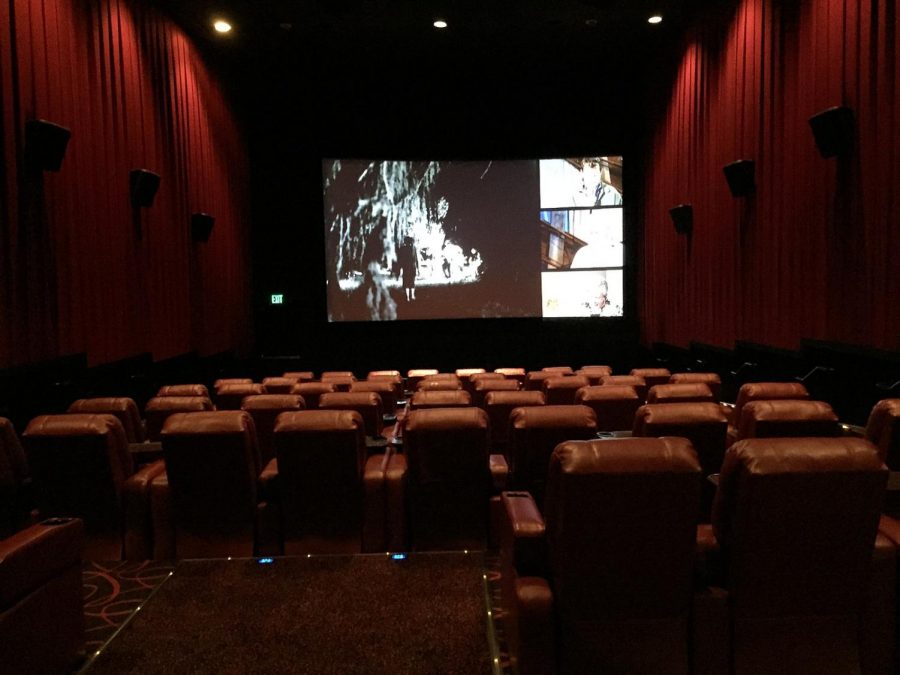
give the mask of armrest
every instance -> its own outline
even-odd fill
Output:
[[[159,460],[142,468],[125,481],[122,494],[124,515],[123,550],[124,560],[150,560],[153,554],[152,533],[152,523],[150,499],[150,487],[153,480],[165,471],[165,460]]]
[[[72,518],[53,518],[28,528],[0,542],[0,607],[4,610],[54,577],[73,566],[80,567],[84,545],[84,528],[81,520]]]
[[[506,488],[508,479],[509,469],[506,459],[502,454],[491,454],[489,457],[489,464],[492,480],[493,488],[495,492],[501,492]]]
[[[272,458],[263,469],[259,477],[258,484],[259,486],[260,500],[277,500],[278,488],[277,482],[278,476],[278,471],[277,458]]]
[[[546,527],[542,517],[531,495],[526,492],[505,492],[500,496],[505,517],[501,537],[501,551],[511,556],[509,561],[516,569],[519,575],[532,576],[544,576],[546,567]]]
[[[692,599],[691,645],[693,654],[692,673],[698,675],[728,673],[730,669],[730,631],[728,593],[723,588],[712,587],[701,589],[695,592]]]
[[[364,467],[363,484],[363,519],[361,537],[361,549],[362,553],[376,552],[386,550],[386,494],[384,480],[385,469],[389,458],[389,453],[369,456]]]
[[[175,530],[172,520],[170,496],[167,474],[164,472],[152,480],[150,488],[150,495],[153,536],[153,560],[175,560]]]
[[[386,546],[387,550],[405,550],[407,546],[406,487],[408,465],[406,456],[395,452],[387,453],[387,462],[384,470],[385,500]]]
[[[283,555],[284,550],[280,520],[280,510],[277,504],[263,500],[258,502],[256,512],[256,526],[254,546],[254,555],[260,556]]]
[[[553,599],[552,592],[546,580],[539,577],[524,577],[514,580],[515,600],[507,616],[507,637],[513,669],[521,675],[540,675],[556,672],[555,629],[553,619]]]

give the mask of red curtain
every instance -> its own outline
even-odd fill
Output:
[[[122,0],[12,0],[0,4],[0,145],[4,161],[0,171],[0,314],[0,368],[85,351],[90,363],[108,362],[149,351],[158,359],[196,350],[203,354],[244,347],[249,338],[248,170],[244,142],[220,87],[180,29],[152,9],[151,3]],[[25,122],[39,117],[71,128],[72,136],[60,173],[30,171],[25,162]],[[152,208],[133,211],[129,200],[129,171],[140,167],[159,173],[163,179]],[[188,217],[199,210],[217,217],[209,244],[191,243]]]
[[[804,1],[742,0],[726,11],[707,15],[693,29],[683,51],[664,115],[655,123],[645,179],[645,206],[641,256],[641,317],[645,340],[687,345],[692,339],[728,347],[737,339],[796,349],[801,338],[825,339],[890,349],[900,349],[900,274],[894,256],[900,232],[900,51],[894,46],[900,24],[893,0],[814,0]],[[823,159],[816,150],[807,118],[828,107],[843,104],[854,109],[857,139],[850,157]],[[756,195],[733,199],[722,172],[723,165],[743,158],[756,160]],[[667,209],[680,203],[693,203],[694,225],[692,237],[675,234]]]

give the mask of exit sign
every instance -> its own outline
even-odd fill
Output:
[[[284,303],[284,294],[271,294],[271,305],[280,305]]]

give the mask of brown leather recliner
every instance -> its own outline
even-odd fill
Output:
[[[414,410],[407,417],[404,435],[404,447],[408,464],[407,484],[409,527],[412,548],[416,550],[480,549],[485,547],[489,520],[489,501],[492,491],[489,449],[489,424],[487,415],[482,409],[469,407]]]
[[[523,391],[494,391],[486,393],[484,408],[488,414],[490,422],[492,448],[503,449],[508,445],[509,421],[510,415],[513,410],[520,407],[539,406],[546,406],[546,399],[543,393],[539,391]]]
[[[404,384],[403,379],[398,371],[389,371],[373,371],[368,374],[366,381],[370,384],[380,384],[389,383],[393,388],[395,405],[397,400],[402,400],[404,392]],[[351,386],[351,391],[355,391],[354,386]],[[383,399],[383,403],[388,404]],[[355,385],[361,383],[353,383]]]
[[[352,383],[357,382],[356,378],[351,371],[327,371],[322,373],[320,380],[324,383],[335,385],[335,390],[339,392],[349,392]]]
[[[468,392],[459,389],[451,390],[421,390],[417,391],[410,400],[410,406],[411,410],[430,408],[465,407],[471,407],[471,397]]]
[[[275,457],[274,432],[277,417],[283,412],[305,410],[304,398],[295,394],[265,394],[245,397],[242,403],[242,409],[250,414],[253,419],[259,448],[261,465],[264,466]]]
[[[731,418],[730,423],[735,430],[732,434],[736,440],[736,429],[740,422],[743,408],[747,403],[758,400],[809,400],[810,396],[808,391],[804,385],[798,382],[761,382],[757,383],[746,383],[740,387]]]
[[[266,391],[262,384],[254,383],[250,384],[227,384],[220,386],[216,389],[216,406],[218,410],[240,411],[243,398],[247,396],[265,394]]]
[[[290,393],[302,396],[307,410],[318,409],[321,395],[338,391],[337,387],[334,383],[312,382],[302,382],[293,386]]]
[[[644,380],[648,389],[656,385],[665,384],[669,382],[671,375],[670,371],[665,368],[635,368],[630,371],[630,376],[640,377]]]
[[[366,457],[363,420],[358,412],[351,410],[319,410],[285,413],[279,416],[275,431],[277,460],[270,463],[266,473],[276,473],[274,496],[281,510],[281,533],[285,554],[375,552],[403,548],[404,538],[403,484],[406,470],[405,458],[391,452]]]
[[[841,434],[840,424],[836,414],[828,403],[821,401],[787,400],[757,400],[746,404],[742,409],[737,435],[738,439],[776,437],[833,437]]]
[[[704,383],[681,383],[679,384],[660,384],[650,387],[647,397],[647,403],[652,404],[675,403],[715,403],[716,400],[710,388]]]
[[[499,376],[502,379],[479,379],[474,382],[472,388],[472,404],[476,407],[485,408],[485,396],[492,391],[518,391],[520,388],[520,383],[514,379],[509,379]],[[490,375],[500,375],[498,374],[487,374]]]
[[[294,380],[297,383],[313,381],[315,380],[314,373],[311,371],[287,371],[282,374],[282,377]]]
[[[82,552],[84,545],[83,525],[79,519],[60,518],[34,525],[0,542],[0,668],[14,675],[36,675],[71,672],[83,655],[85,632],[82,573]]]
[[[122,425],[129,443],[142,443],[145,439],[145,433],[137,406],[133,399],[124,397],[106,397],[102,398],[78,399],[70,405],[67,412],[72,413],[82,413],[111,414],[118,418]]]
[[[591,384],[587,376],[579,375],[567,375],[565,376],[548,378],[542,382],[542,390],[545,395],[547,401],[547,405],[571,405],[575,403],[576,391]]]
[[[526,372],[524,368],[514,367],[502,367],[494,370],[493,372],[504,375],[505,378],[515,379],[520,382],[520,386],[524,384],[526,376]]]
[[[253,380],[250,378],[220,378],[214,381],[214,390],[216,390],[221,386],[229,384],[252,384]]]
[[[454,376],[452,377],[440,378],[428,376],[422,379],[416,384],[416,391],[451,391],[463,389],[462,381]]]
[[[618,386],[629,386],[633,387],[638,395],[639,399],[642,404],[646,402],[646,398],[648,390],[648,385],[643,377],[632,375],[609,375],[601,377],[600,382],[600,386],[607,386],[611,385]]]
[[[397,389],[393,381],[387,378],[381,379],[377,379],[355,382],[350,386],[350,393],[374,393],[378,395],[381,401],[383,413],[392,415],[396,413]]]
[[[277,529],[275,511],[261,496],[261,466],[252,417],[244,411],[176,413],[168,418],[162,432],[162,444],[165,457],[165,472],[154,479],[152,486],[152,499],[155,551],[156,559],[203,557],[248,556],[271,551],[275,542]]]
[[[878,402],[873,408],[868,419],[865,432],[866,438],[878,448],[881,459],[891,471],[900,471],[900,399],[885,399]]]
[[[727,664],[727,641],[720,640],[727,617],[724,594],[693,590],[695,527],[702,478],[700,465],[687,439],[625,439],[564,442],[553,451],[549,467],[544,518],[529,493],[509,491],[502,496],[505,518],[501,549],[503,607],[507,609],[505,626],[513,667],[522,675],[550,673],[680,673],[716,671],[709,664]]]
[[[560,375],[570,375],[574,374],[573,369],[569,366],[553,366],[549,367],[542,367],[541,372],[553,373],[557,376]]]
[[[705,384],[709,387],[713,394],[715,401],[721,401],[721,387],[722,385],[720,376],[716,373],[709,372],[705,373],[695,372],[690,372],[686,373],[673,373],[668,381],[672,384],[693,384],[700,383]]]
[[[295,378],[275,377],[265,377],[262,382],[266,394],[283,395],[290,394],[292,387],[299,381]]]
[[[105,414],[40,415],[31,421],[22,436],[34,483],[37,507],[42,517],[77,517],[83,520],[87,538],[85,557],[91,560],[145,560],[152,557],[152,544],[150,510],[150,482],[165,470],[162,461],[154,462],[136,472],[121,423],[114,416]]]
[[[407,371],[407,390],[412,391],[416,390],[418,382],[422,380],[425,377],[439,374],[437,369],[411,369]]]
[[[526,375],[523,388],[530,391],[543,391],[543,382],[548,379],[561,376],[557,371],[546,371],[542,370],[540,371],[529,371]]]
[[[587,365],[575,371],[576,374],[588,377],[591,386],[599,385],[602,377],[608,375],[612,375],[612,367],[605,365]]]
[[[146,433],[149,440],[155,442],[160,441],[162,429],[169,416],[178,412],[194,412],[211,411],[215,408],[210,398],[189,396],[183,397],[168,396],[150,399],[145,406]]]
[[[209,392],[206,386],[201,384],[180,384],[176,385],[166,385],[161,387],[157,392],[156,397],[163,397],[174,396],[178,397],[187,396],[194,396],[209,397]]]
[[[509,464],[511,487],[530,492],[539,505],[543,504],[545,483],[551,454],[556,446],[565,441],[593,439],[596,435],[597,429],[596,416],[591,408],[583,405],[545,406],[517,408],[511,412],[509,420],[509,439],[506,456]]]
[[[725,585],[730,597],[734,675],[765,673],[821,673],[890,672],[892,646],[883,626],[867,620],[865,615],[873,610],[888,620],[893,614],[893,598],[867,590],[867,585],[892,576],[895,562],[893,550],[885,555],[881,547],[876,548],[876,534],[887,475],[875,448],[865,440],[854,438],[764,438],[739,441],[726,452],[714,505],[712,526],[722,565],[713,579]]]
[[[375,392],[361,392],[351,393],[336,392],[323,394],[319,401],[319,409],[344,410],[350,410],[358,412],[364,421],[366,435],[373,438],[381,438],[383,426],[383,411],[381,397]]]
[[[28,519],[32,504],[32,485],[25,454],[12,424],[8,419],[0,417],[0,537],[8,536],[22,527]]]
[[[635,413],[642,404],[638,393],[634,387],[629,385],[599,385],[582,388],[576,392],[575,403],[588,406],[595,412],[598,431],[610,432],[630,430],[633,426]]]

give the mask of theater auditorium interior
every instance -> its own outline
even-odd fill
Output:
[[[900,231],[900,18],[894,0],[395,0],[9,0],[0,9],[0,671],[12,673],[458,673],[888,674],[900,672],[900,276],[894,254]]]

